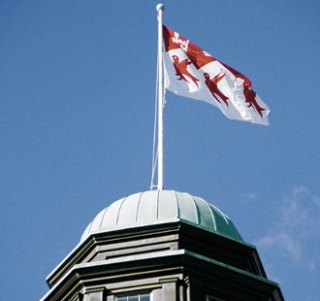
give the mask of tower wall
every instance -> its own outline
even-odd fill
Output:
[[[253,246],[213,233],[185,222],[180,221],[154,225],[124,229],[93,234],[75,248],[67,257],[46,279],[51,289],[40,301],[70,300],[75,301],[126,301],[159,301],[164,300],[173,301],[221,301],[237,300],[250,301],[268,300],[279,301],[283,300],[281,293],[277,285],[267,279],[257,252]]]

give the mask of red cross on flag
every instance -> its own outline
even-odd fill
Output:
[[[209,54],[166,26],[163,26],[164,54],[164,68],[165,76],[164,80],[165,88],[178,95],[204,101],[216,106],[222,111],[225,116],[231,119],[240,120],[263,125],[269,125],[268,120],[269,108],[252,89],[250,80],[237,71],[223,63],[217,60]]]

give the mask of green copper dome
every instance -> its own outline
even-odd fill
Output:
[[[87,227],[81,238],[81,242],[85,240],[90,235],[95,233],[106,232],[118,229],[170,222],[179,221],[184,221],[193,224],[206,230],[210,231],[237,241],[243,241],[241,237],[230,219],[217,208],[198,197],[194,197],[187,193],[164,190],[159,191],[153,190],[133,194],[116,201],[99,213]]]

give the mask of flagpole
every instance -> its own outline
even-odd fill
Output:
[[[163,73],[162,50],[162,14],[164,10],[164,4],[159,3],[156,7],[158,14],[158,71],[158,180],[157,189],[162,191],[163,187],[163,102],[164,104],[163,95]]]

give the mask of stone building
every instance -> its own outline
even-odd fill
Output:
[[[116,201],[100,212],[86,228],[78,244],[70,253],[51,273],[46,279],[50,289],[41,301],[162,301],[284,301],[281,292],[277,284],[268,280],[255,247],[244,242],[231,220],[217,208],[200,198],[186,193],[164,190],[154,190],[134,194]]]

